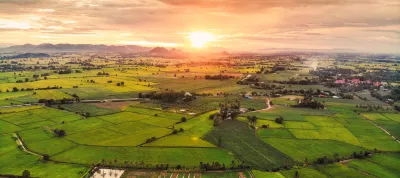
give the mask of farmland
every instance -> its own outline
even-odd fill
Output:
[[[373,96],[374,91],[395,90],[392,86],[383,85],[380,89],[375,86],[366,84],[358,91],[359,87],[352,83],[336,86],[325,81],[325,67],[315,71],[309,66],[313,61],[304,58],[302,62],[294,60],[292,56],[280,56],[283,60],[258,58],[253,56],[247,60],[232,58],[230,63],[215,64],[207,60],[200,62],[196,60],[178,62],[173,58],[137,56],[124,61],[116,54],[104,55],[110,60],[80,54],[85,63],[76,63],[75,57],[52,58],[58,63],[52,70],[33,70],[28,68],[36,66],[38,61],[48,68],[49,59],[12,59],[27,68],[20,71],[6,71],[0,73],[0,141],[0,147],[0,175],[21,175],[24,170],[29,170],[32,177],[90,177],[91,169],[99,168],[125,170],[123,177],[133,177],[138,175],[167,177],[197,175],[204,177],[296,177],[347,177],[399,177],[400,171],[396,166],[399,161],[400,144],[398,140],[400,127],[400,115],[393,104]],[[315,59],[322,66],[328,67],[336,60]],[[356,70],[347,63],[339,66]],[[86,62],[92,64],[92,68],[86,67]]]

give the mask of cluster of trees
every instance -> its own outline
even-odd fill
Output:
[[[289,84],[304,85],[313,85],[321,83],[319,81],[315,79],[311,79],[311,80],[307,78],[304,80],[297,80],[291,79],[288,81],[277,81],[275,80],[272,82],[276,83],[285,84]]]
[[[299,100],[301,101],[297,104],[292,106],[293,107],[300,107],[316,109],[323,109],[325,108],[324,105],[320,102],[313,100],[311,97],[307,97],[303,100]]]
[[[248,115],[247,118],[251,125],[251,128],[255,129],[257,120],[258,118],[256,116],[252,116]]]
[[[149,143],[156,140],[156,136],[155,138],[154,136],[146,140],[146,143]]]
[[[99,72],[96,74],[100,76],[103,75],[109,76],[110,74],[103,71],[104,72]]]
[[[65,69],[65,70],[54,71],[54,73],[63,74],[71,74],[72,72],[73,71],[69,69]]]
[[[179,92],[171,91],[164,91],[160,92],[152,91],[154,92],[146,93],[139,93],[138,96],[140,98],[148,98],[158,100],[169,103],[175,103],[181,101],[188,102],[196,99],[196,96],[193,96],[196,94],[188,94],[188,93],[183,91]]]
[[[275,118],[275,122],[279,124],[283,124],[284,118],[282,116],[278,116],[280,117]]]
[[[233,76],[227,75],[223,75],[219,74],[221,75],[206,75],[203,77],[207,80],[227,80],[235,77]]]
[[[24,88],[18,89],[17,87],[13,87],[11,91],[14,92],[22,91],[26,91],[41,90],[56,89],[62,89],[62,87],[60,86],[55,86],[51,87],[49,86],[45,88],[35,88],[37,89],[31,88]],[[7,88],[6,92],[10,92],[9,88],[8,90]],[[0,92],[1,94],[1,90]]]
[[[360,108],[367,109],[370,111],[375,110],[384,110],[384,108],[380,105],[371,105],[369,104],[365,105],[359,104],[361,105],[356,105],[356,108]],[[390,108],[385,108],[388,109]]]
[[[65,131],[61,129],[59,130],[60,129],[56,129],[52,131],[54,132],[53,133],[58,137],[62,137],[66,135],[66,132]]]
[[[122,81],[123,82],[119,82],[118,81],[117,86],[124,86],[124,82]]]
[[[66,98],[64,98],[59,100],[49,99],[40,99],[39,98],[38,103],[43,103],[47,106],[50,106],[54,104],[69,104],[73,103],[77,101],[77,98],[70,99]],[[78,99],[79,101],[79,98]]]

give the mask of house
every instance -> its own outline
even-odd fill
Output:
[[[345,80],[337,80],[336,79],[335,84],[345,84]]]
[[[360,79],[354,78],[356,79],[352,79],[351,82],[351,83],[356,84],[357,84],[361,83]]]
[[[325,95],[321,94],[319,94],[318,97],[321,98],[325,97]]]
[[[373,82],[373,85],[378,87],[379,86],[382,84],[379,82]]]

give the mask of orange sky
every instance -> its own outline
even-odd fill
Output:
[[[400,52],[400,1],[396,0],[190,0],[69,0],[0,0],[0,46],[12,45],[29,43],[33,44],[48,43],[99,44],[135,44],[145,46],[162,46],[186,48],[190,47],[189,33],[195,31],[204,31],[214,34],[215,39],[207,44],[208,47],[220,47],[235,51],[262,51],[266,49],[338,49],[356,52]]]

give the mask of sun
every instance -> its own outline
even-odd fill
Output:
[[[191,41],[193,47],[197,48],[201,48],[207,43],[211,41],[215,38],[213,34],[206,32],[191,32],[189,36],[188,37]]]

